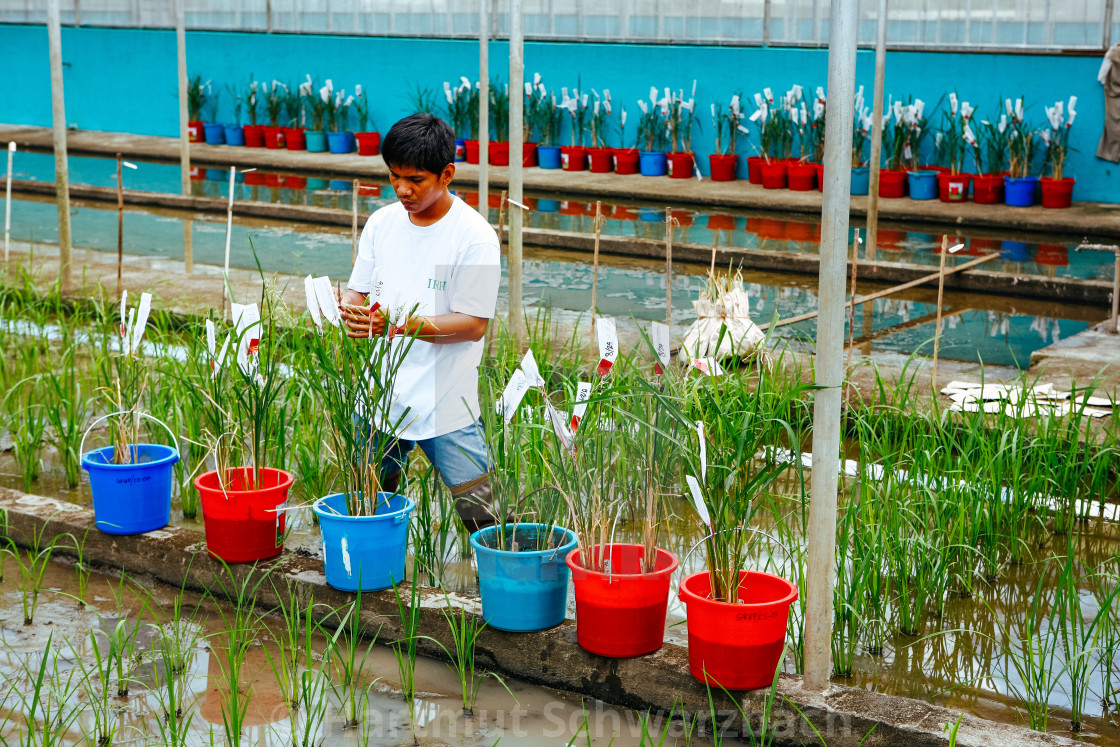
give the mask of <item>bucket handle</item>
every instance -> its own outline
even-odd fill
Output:
[[[107,414],[93,421],[83,435],[78,452],[80,456],[85,453],[84,446],[86,440],[93,429],[99,424],[115,416],[128,414],[137,415],[145,418],[158,424],[164,428],[170,436],[172,441],[172,446],[177,456],[179,456],[178,439],[168,425],[163,421],[149,414],[143,412],[125,411],[121,410]]]
[[[686,561],[696,549],[705,542],[708,538],[718,534],[737,530],[741,530],[757,534],[770,540],[782,549],[791,563],[791,568],[798,577],[798,581],[800,581],[800,574],[795,562],[794,556],[787,546],[771,534],[749,527],[735,527],[722,530],[713,534],[707,534],[691,547],[679,564],[679,569],[683,570],[686,565]]]

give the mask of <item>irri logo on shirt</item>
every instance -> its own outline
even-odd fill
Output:
[[[437,280],[433,278],[429,278],[428,281],[427,288],[439,291],[446,291],[447,281],[443,280]]]

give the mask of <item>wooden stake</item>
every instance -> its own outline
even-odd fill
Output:
[[[227,225],[224,256],[223,283],[223,317],[227,308],[227,301],[229,297],[229,263],[231,239],[235,182],[236,167],[232,166],[230,168],[227,216]]]
[[[672,216],[672,209],[667,206],[665,220],[666,226],[666,325],[672,328],[672,240],[674,219]]]
[[[601,201],[596,201],[596,210],[593,223],[594,231],[593,260],[593,270],[591,304],[591,331],[592,339],[595,340],[595,330],[597,306],[598,274],[601,228],[604,221],[601,210]]]
[[[123,158],[121,153],[116,153],[117,166],[116,170],[117,184],[118,230],[118,255],[117,272],[116,297],[120,298],[122,290],[123,274],[123,210],[124,206],[123,193],[122,162]]]
[[[60,23],[60,0],[50,0],[47,4],[49,57],[50,69],[56,197],[58,220],[59,272],[60,286],[64,291],[70,289],[72,280],[72,253],[66,118],[65,113]]]
[[[11,219],[11,182],[14,153],[16,149],[16,143],[13,141],[8,143],[7,166],[6,188],[5,211],[4,253],[4,260],[6,264],[9,259],[10,229]]]
[[[352,267],[356,262],[357,245],[358,235],[358,211],[359,183],[358,179],[353,179],[352,209]]]
[[[848,326],[849,327],[848,348],[848,353],[846,365],[847,370],[851,368],[853,347],[852,344],[854,337],[854,321],[856,304],[854,302],[856,296],[859,256],[860,233],[859,229],[855,229],[852,253],[851,284],[850,295],[852,301],[850,304]]]
[[[939,280],[936,313],[933,359],[931,377],[931,386],[936,396],[937,388],[937,374],[940,338],[941,334],[943,294],[946,255],[948,254],[948,236],[943,234],[938,275]]]
[[[505,207],[507,200],[507,190],[501,191],[497,231],[498,235],[499,251],[503,242],[504,236]],[[480,193],[480,200],[482,196]]]

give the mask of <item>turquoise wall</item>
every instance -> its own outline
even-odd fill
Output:
[[[188,32],[188,68],[222,88],[226,82],[242,84],[252,73],[258,81],[277,79],[291,84],[309,73],[319,81],[331,77],[336,87],[351,91],[357,82],[380,98],[371,108],[381,131],[410,111],[408,92],[422,85],[440,90],[443,81],[477,77],[478,44],[463,40],[386,38],[211,32]],[[636,100],[647,97],[651,85],[690,89],[696,78],[699,129],[692,144],[707,172],[705,155],[713,146],[708,104],[727,101],[735,91],[750,95],[768,85],[778,93],[798,82],[809,90],[827,82],[827,51],[822,49],[585,44],[534,42],[525,47],[526,75],[541,72],[548,87],[581,83],[586,88],[609,88],[615,103],[629,110],[628,138],[632,139],[638,115]],[[1067,174],[1078,179],[1074,197],[1079,200],[1120,202],[1120,167],[1094,158],[1103,120],[1103,92],[1096,79],[1100,57],[892,51],[887,56],[886,91],[896,97],[913,95],[932,103],[951,90],[978,107],[977,118],[997,116],[996,103],[1006,97],[1026,96],[1029,116],[1041,127],[1045,122],[1043,106],[1078,95],[1078,117],[1072,132]],[[68,123],[77,128],[173,136],[177,129],[175,36],[172,31],[64,27],[62,34]],[[0,24],[0,70],[19,71],[16,87],[0,100],[0,122],[48,126],[51,122],[47,36],[45,27]],[[874,52],[860,50],[856,82],[872,90]],[[492,72],[505,78],[506,44],[494,42],[490,54]],[[223,119],[230,115],[228,94],[222,89]]]

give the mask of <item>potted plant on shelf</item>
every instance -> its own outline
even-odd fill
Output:
[[[1019,97],[1013,105],[1010,99],[1005,100],[1006,112],[1009,121],[1008,138],[1008,147],[1009,175],[1004,178],[1006,204],[1010,206],[1027,207],[1034,205],[1035,191],[1038,179],[1031,174],[1033,160],[1035,156],[1035,131],[1025,120],[1023,98]]]
[[[901,101],[891,102],[884,112],[881,155],[882,167],[880,171],[879,196],[889,198],[899,198],[907,195],[908,183],[906,169],[905,146],[907,142],[907,125],[902,121],[903,107]]]
[[[669,106],[668,98],[659,98],[656,87],[651,87],[649,103],[639,99],[638,105],[642,113],[638,125],[638,141],[645,148],[640,153],[639,167],[642,176],[664,176],[667,172],[667,157],[665,152],[667,145],[666,122]]]
[[[638,147],[627,147],[625,130],[627,115],[625,108],[621,106],[619,115],[618,136],[619,147],[612,149],[613,170],[616,174],[627,175],[640,173],[640,152]],[[636,143],[641,141],[640,136]]]
[[[670,151],[667,155],[667,171],[670,178],[686,179],[693,176],[694,168],[694,155],[691,149],[691,137],[694,120],[694,97],[696,84],[694,80],[691,98],[683,100],[683,89],[672,95],[666,90],[666,95],[669,99],[669,108],[667,122],[669,133]],[[678,138],[682,150],[678,151]]]
[[[1001,114],[999,122],[993,122],[985,120],[980,122],[980,137],[974,152],[977,173],[973,178],[973,201],[978,204],[1002,204],[1004,200],[1004,178],[1007,174],[1008,140],[1009,135],[1007,114]]]
[[[1062,101],[1057,101],[1053,106],[1045,108],[1050,129],[1042,128],[1040,135],[1046,147],[1045,166],[1051,177],[1040,177],[1041,201],[1044,208],[1070,208],[1072,200],[1072,193],[1075,182],[1074,178],[1064,176],[1065,161],[1068,150],[1069,133],[1076,116],[1075,105],[1078,97],[1071,96],[1066,109]]]
[[[967,101],[960,103],[956,93],[949,93],[949,110],[942,113],[943,127],[938,134],[941,165],[948,169],[938,174],[939,198],[942,202],[958,202],[967,200],[973,175],[963,173],[963,165],[965,154],[976,147],[976,138],[972,128],[972,121],[975,110]]]
[[[563,119],[567,110],[558,103],[553,93],[548,101],[538,111],[540,118],[540,143],[537,149],[538,166],[543,169],[560,169],[563,164],[561,156],[560,142]],[[545,94],[541,89],[541,98]]]
[[[914,99],[912,103],[903,105],[899,102],[895,102],[896,112],[896,134],[901,141],[903,163],[907,171],[907,185],[910,198],[916,200],[936,199],[938,195],[938,187],[937,170],[919,167],[922,143],[927,133],[927,118],[925,110],[925,102],[920,99]]]
[[[489,114],[491,118],[491,132],[497,142],[490,142],[488,148],[488,162],[492,165],[509,166],[509,95],[508,84],[504,85],[495,80],[491,80],[489,88]]]
[[[328,104],[333,98],[330,82],[317,90],[311,76],[307,75],[306,80],[300,85],[311,114],[311,129],[304,132],[306,151],[311,152],[326,152],[328,148],[327,134],[324,127]]]
[[[353,108],[358,121],[358,130],[354,136],[356,140],[358,154],[364,156],[375,156],[379,154],[380,140],[380,133],[376,131],[376,125],[369,112],[369,99],[365,96],[361,84],[356,84],[353,102]]]
[[[523,120],[524,131],[523,154],[523,167],[538,167],[538,149],[551,105],[548,99],[547,93],[539,73],[535,73],[532,82],[526,81],[524,85]]]
[[[151,308],[151,294],[143,293],[138,307],[129,309],[127,291],[123,291],[120,303],[119,354],[106,357],[102,374],[105,385],[102,389],[109,412],[92,422],[84,434],[78,450],[82,467],[88,472],[96,526],[100,531],[111,534],[139,534],[159,529],[169,524],[172,487],[174,481],[173,468],[180,458],[174,435],[165,424],[143,411],[148,370],[140,351]],[[171,446],[139,442],[142,418],[160,424],[171,435]],[[84,452],[84,444],[93,428],[107,421],[112,445]]]
[[[345,90],[334,91],[331,101],[325,107],[327,122],[329,126],[328,137],[328,147],[330,152],[336,154],[345,154],[353,151],[352,135],[347,129],[349,114],[349,110],[353,100],[352,96],[347,96]]]
[[[382,491],[381,467],[393,446],[393,438],[376,438],[374,433],[398,433],[408,420],[408,411],[394,413],[397,375],[416,338],[404,328],[417,307],[383,308],[376,302],[362,312],[386,315],[386,332],[369,340],[349,337],[328,278],[305,278],[309,310],[318,330],[311,344],[312,358],[318,369],[308,374],[328,423],[326,459],[338,476],[340,491],[317,499],[312,508],[320,523],[324,548],[324,569],[328,585],[344,591],[368,591],[389,588],[404,581],[409,518],[416,501],[398,492]],[[407,489],[407,475],[403,475],[401,489]]]
[[[730,690],[756,689],[771,684],[784,651],[789,607],[798,597],[798,586],[776,575],[748,570],[752,538],[757,536],[751,525],[769,487],[790,466],[788,462],[779,463],[771,457],[755,458],[780,443],[795,444],[795,436],[788,423],[766,413],[783,412],[811,387],[779,388],[763,379],[753,391],[733,393],[713,387],[702,387],[697,393],[704,411],[722,413],[718,420],[697,426],[698,449],[689,455],[690,473],[686,477],[686,495],[691,498],[700,521],[708,569],[688,575],[681,581],[679,594],[687,609],[689,671],[700,681]],[[678,415],[682,426],[691,427],[693,422]]]
[[[812,191],[816,189],[816,168],[808,162],[811,157],[811,125],[807,103],[799,95],[795,106],[791,106],[789,113],[792,127],[796,134],[798,153],[796,162],[791,161],[788,170],[788,184],[790,189],[794,191]],[[808,145],[810,152],[805,153]]]
[[[259,93],[259,84],[250,76],[249,84],[244,88],[243,99],[245,108],[249,123],[243,129],[246,147],[264,147],[264,135],[263,128],[257,122],[260,102]]]
[[[284,109],[284,102],[288,92],[286,86],[277,80],[273,80],[271,86],[265,85],[265,108],[270,124],[264,127],[265,141],[265,147],[271,149],[281,149],[285,147],[284,132],[283,127],[280,126],[279,121]]]
[[[204,139],[207,145],[221,145],[225,143],[224,134],[224,125],[218,122],[219,101],[220,97],[218,91],[208,91],[203,108],[203,121]]]
[[[774,101],[771,89],[767,86],[762,93],[755,93],[756,110],[750,117],[759,129],[762,162],[757,165],[760,182],[764,188],[773,189],[785,188],[788,184],[788,164],[785,160],[788,156],[786,142],[789,137],[790,120],[785,114],[785,100]]]
[[[283,105],[289,124],[283,128],[285,148],[289,150],[298,151],[306,150],[305,129],[303,125],[304,113],[307,97],[305,93],[305,87],[301,85],[286,88],[283,98]]]
[[[244,146],[245,142],[243,129],[241,126],[241,119],[243,104],[242,94],[240,90],[230,84],[226,87],[231,99],[233,111],[233,121],[224,125],[224,137],[226,144],[233,146]]]
[[[210,87],[210,81],[203,82],[200,74],[188,81],[187,92],[188,114],[188,133],[190,142],[205,142],[204,123],[202,119],[202,113]]]
[[[215,469],[198,476],[193,483],[200,495],[208,553],[226,563],[250,563],[274,557],[282,551],[287,528],[285,506],[294,477],[289,473],[269,466],[278,451],[277,433],[283,432],[285,415],[282,403],[288,380],[279,357],[284,348],[282,327],[277,323],[274,295],[267,287],[262,293],[261,306],[230,303],[232,326],[219,348],[219,330],[212,319],[205,320],[204,346],[196,345],[189,359],[193,375],[184,378],[184,387],[194,409],[201,414],[204,435]]]
[[[466,161],[465,143],[468,135],[471,131],[470,116],[470,102],[472,94],[472,88],[466,77],[460,79],[462,84],[453,89],[448,81],[444,81],[444,91],[447,104],[445,110],[446,116],[455,133],[456,139],[456,161]]]
[[[708,155],[710,178],[714,181],[733,181],[736,177],[738,157],[735,151],[736,143],[739,131],[747,132],[740,122],[743,116],[740,109],[741,93],[737,93],[732,96],[729,106],[723,111],[713,102],[711,109],[715,139],[715,153]],[[725,142],[727,146],[726,153],[723,148]]]
[[[582,171],[586,169],[587,155],[587,150],[582,144],[583,135],[587,128],[586,121],[589,97],[586,93],[581,93],[578,87],[572,90],[572,96],[568,96],[568,89],[563,86],[562,91],[561,109],[567,109],[570,119],[570,131],[571,145],[560,147],[562,169],[569,171]]]
[[[614,160],[613,151],[606,145],[606,135],[608,131],[611,112],[611,102],[609,89],[604,89],[602,98],[593,88],[594,100],[592,104],[592,113],[589,121],[591,145],[587,150],[589,162],[589,170],[594,173],[606,173],[612,171]]]

